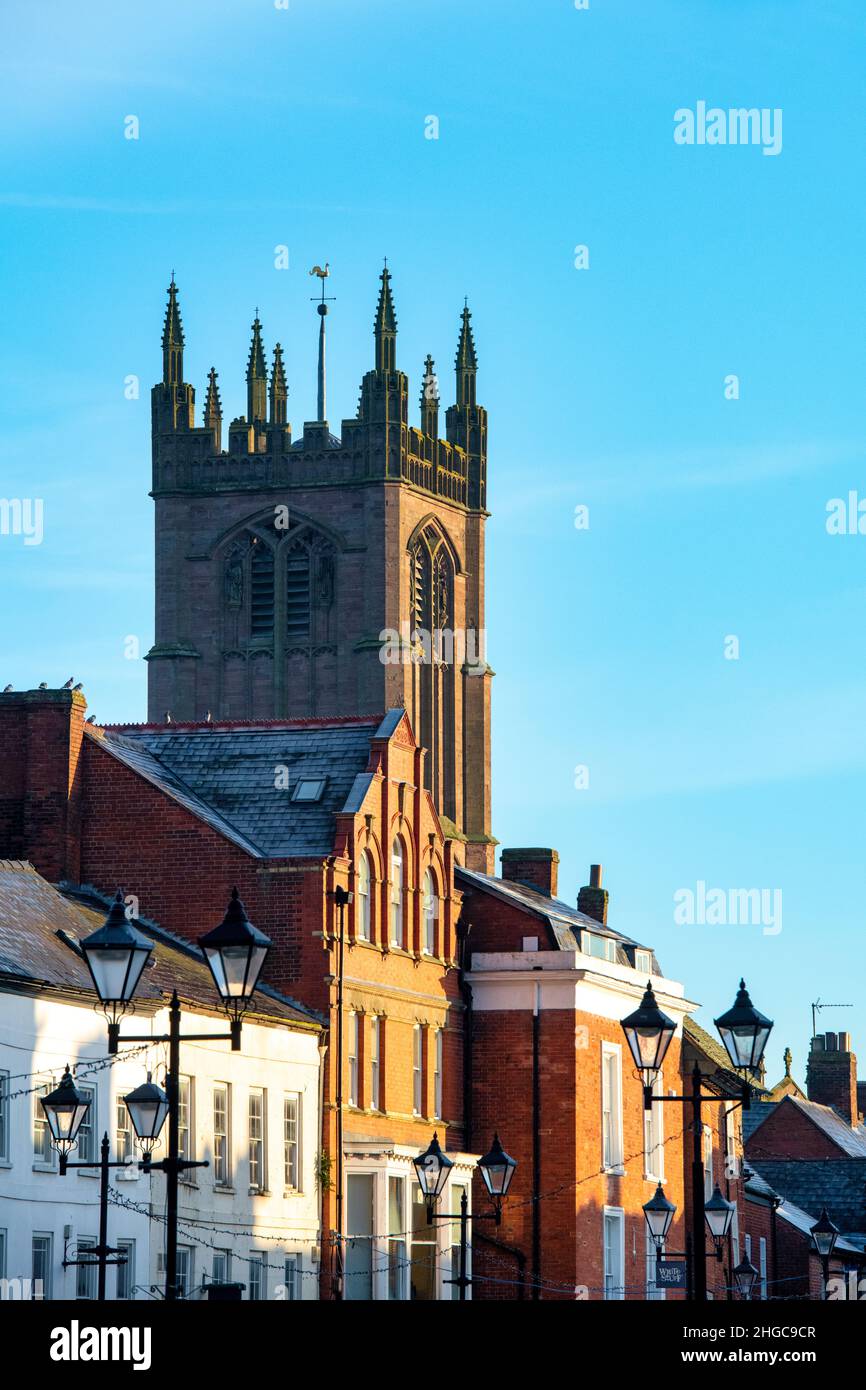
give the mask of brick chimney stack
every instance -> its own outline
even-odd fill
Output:
[[[813,1036],[807,1067],[807,1094],[810,1101],[832,1107],[851,1126],[858,1124],[859,1114],[856,1057],[851,1048],[851,1042],[849,1033],[829,1033]]]
[[[516,848],[503,850],[501,854],[501,873],[504,880],[520,883],[533,888],[550,897],[555,897],[557,893],[559,856],[556,850],[547,848]]]
[[[604,926],[607,922],[609,894],[602,886],[602,865],[593,863],[590,867],[590,883],[580,889],[577,905],[579,911],[592,918]]]
[[[82,693],[66,688],[0,693],[0,858],[28,859],[48,881],[79,881],[80,853],[81,754],[86,702]]]

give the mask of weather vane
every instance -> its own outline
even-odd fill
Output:
[[[324,422],[326,418],[325,352],[325,318],[328,312],[328,301],[333,302],[334,297],[325,296],[325,281],[330,275],[329,262],[325,261],[324,268],[317,264],[312,267],[309,274],[321,278],[321,298],[311,297],[311,301],[316,302],[320,320],[318,368],[318,422]]]

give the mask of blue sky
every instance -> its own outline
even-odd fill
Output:
[[[15,2],[0,18],[0,229],[4,330],[0,343],[0,493],[45,499],[44,544],[0,536],[2,684],[81,679],[98,720],[144,717],[146,668],[123,658],[124,637],[152,641],[152,530],[148,392],[158,373],[164,289],[175,267],[187,336],[186,372],[202,404],[207,368],[217,365],[226,415],[242,411],[249,323],[258,304],[268,347],[284,345],[294,428],[315,413],[315,335],[308,266],[330,260],[329,415],[354,415],[359,380],[372,359],[372,315],[383,254],[392,266],[399,323],[398,356],[416,399],[424,354],[433,352],[448,400],[460,305],[468,293],[480,360],[479,397],[490,410],[488,633],[494,680],[494,828],[503,845],[555,845],[561,854],[561,896],[573,901],[592,861],[604,862],[613,925],[651,944],[709,1018],[729,1004],[740,972],[777,1025],[769,1056],[774,1075],[787,1042],[803,1067],[813,998],[856,1005],[823,1017],[824,1028],[849,1028],[866,1059],[864,857],[866,536],[828,536],[826,502],[866,486],[864,470],[864,149],[861,100],[866,18],[859,0],[740,0],[734,8],[708,0],[591,0],[588,12],[565,0],[415,0],[291,0],[287,12],[264,0],[76,6]],[[674,111],[697,104],[783,110],[783,151],[674,144]],[[784,929],[674,924],[673,893],[703,881],[711,887],[781,889]],[[277,244],[289,245],[290,270],[273,268]],[[141,377],[140,400],[124,399],[127,375]],[[575,245],[589,246],[589,270],[574,269]],[[724,378],[739,376],[740,399],[725,400]],[[589,506],[589,530],[574,529],[576,505]],[[724,659],[726,636],[739,637],[740,660]],[[589,767],[589,789],[574,788],[575,765]],[[139,117],[140,139],[124,139],[126,116]],[[428,115],[439,116],[439,140],[423,138]]]

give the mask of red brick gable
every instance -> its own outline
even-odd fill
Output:
[[[749,1137],[746,1143],[746,1156],[758,1162],[762,1158],[844,1158],[848,1156],[819,1126],[808,1113],[789,1097],[785,1097]]]

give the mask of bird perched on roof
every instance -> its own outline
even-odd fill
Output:
[[[86,720],[86,724],[95,724],[96,720],[94,715],[90,715]]]
[[[73,691],[78,692],[83,689],[83,682],[78,682],[72,687]]]
[[[13,687],[11,684],[7,684],[4,688],[3,694],[4,693],[8,693],[12,691]]]
[[[38,687],[39,690],[47,690],[48,687],[47,682],[41,682]]]
[[[74,677],[70,677],[67,681],[62,688],[67,690],[72,688],[74,681]]]

